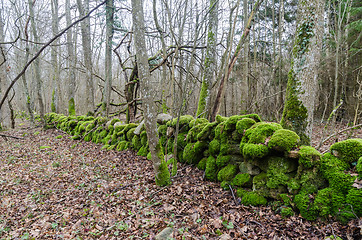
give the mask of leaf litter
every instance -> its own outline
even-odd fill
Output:
[[[283,218],[269,207],[256,207],[236,205],[231,192],[222,190],[219,183],[204,181],[203,172],[194,167],[180,164],[176,176],[172,178],[172,185],[162,188],[155,185],[151,161],[136,155],[131,150],[122,152],[101,150],[101,146],[91,142],[75,141],[61,131],[54,129],[46,130],[24,127],[9,131],[9,135],[20,137],[23,139],[0,138],[0,239],[153,239],[155,235],[167,227],[173,227],[172,239],[218,239],[226,234],[232,239],[321,239],[337,237],[344,239],[357,239],[361,237],[362,225],[361,219],[352,220],[347,226],[332,220],[309,222],[299,216]],[[56,137],[63,134],[62,138]]]

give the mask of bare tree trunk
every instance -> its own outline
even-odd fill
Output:
[[[71,115],[75,115],[75,90],[76,86],[75,71],[75,60],[74,62],[75,55],[73,41],[73,35],[71,30],[70,28],[67,32],[66,36],[67,40],[67,47],[68,59],[67,64],[69,75],[68,96],[68,114]],[[70,1],[71,0],[66,0],[66,19],[67,25],[71,25]]]
[[[42,85],[40,69],[40,59],[38,58],[34,60],[34,69],[35,73],[36,89],[37,100],[39,108],[39,112],[41,120],[43,121],[44,117],[44,107],[42,95]],[[34,42],[39,42],[39,38],[37,32],[37,27],[35,23],[34,16],[34,10],[33,6],[35,2],[31,1],[33,0],[28,0],[30,17],[30,22],[31,20],[33,38]],[[37,46],[34,46],[34,52],[37,52],[38,50]]]
[[[251,12],[246,26],[245,27],[243,34],[240,40],[239,41],[234,54],[230,60],[230,62],[228,65],[226,72],[223,76],[221,80],[218,92],[215,101],[214,105],[212,110],[210,119],[213,121],[215,118],[220,108],[221,102],[222,97],[224,93],[224,87],[225,83],[229,78],[229,76],[234,66],[241,51],[242,47],[246,40],[250,32],[252,21],[256,12],[257,12],[263,0],[258,0],[255,4],[252,11]]]
[[[209,114],[210,97],[211,87],[215,77],[217,63],[216,46],[217,37],[218,21],[218,0],[209,0],[209,17],[206,55],[204,63],[204,75],[200,92],[199,96],[199,100],[196,117],[207,117]]]
[[[51,110],[54,112],[59,112],[59,104],[61,96],[59,93],[60,89],[60,74],[58,62],[58,49],[60,49],[56,46],[52,46],[51,49],[51,59],[53,71],[53,84],[52,97]],[[52,0],[51,4],[52,10],[52,31],[54,37],[58,33],[59,29],[58,8],[58,0]],[[56,40],[55,45],[60,41]]]
[[[114,5],[113,0],[107,0],[106,5],[106,41],[105,62],[105,83],[103,97],[103,112],[104,110],[106,116],[108,116],[110,111],[111,90],[112,82],[112,44],[113,34],[114,12]]]
[[[154,100],[156,92],[153,88],[153,83],[151,82],[151,78],[148,61],[147,52],[145,41],[145,28],[144,24],[143,1],[141,0],[132,0],[132,15],[135,39],[135,44],[138,69],[138,75],[140,80],[144,109],[144,118],[150,150],[152,156],[153,166],[154,167],[156,184],[161,186],[170,184],[170,174],[168,170],[167,165],[164,159],[164,156],[158,136],[156,119],[157,109]]]
[[[322,0],[301,0],[298,5],[299,11],[296,36],[294,44],[292,59],[292,65],[289,74],[286,99],[281,123],[283,127],[293,130],[301,137],[302,144],[309,144],[313,126],[313,119],[316,95],[318,88],[318,70],[320,58],[320,52],[322,47],[323,27],[323,15],[324,5]]]
[[[94,84],[92,72],[93,71],[92,56],[91,38],[90,33],[90,19],[88,18],[81,22],[82,45],[83,47],[83,55],[84,63],[86,70],[86,107],[87,111],[92,111],[94,107]],[[80,14],[82,16],[89,12],[89,0],[84,0],[83,4],[81,0],[77,0],[77,3]]]
[[[7,80],[6,67],[6,57],[5,52],[1,44],[0,47],[0,96],[3,96],[6,88],[8,84]],[[4,106],[0,110],[0,130],[3,129],[7,129],[11,127],[11,116],[8,101],[6,101]],[[1,14],[2,13],[0,10],[0,42],[4,42],[4,23]]]

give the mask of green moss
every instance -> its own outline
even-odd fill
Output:
[[[294,197],[294,201],[295,205],[299,210],[302,217],[308,220],[314,220],[317,218],[318,214],[317,210],[313,207],[313,198],[315,198],[311,195],[303,192],[301,192]]]
[[[330,178],[328,178],[329,183],[331,187],[345,194],[352,188],[352,185],[356,178],[355,176],[351,176],[350,174],[342,172],[337,171],[330,174]]]
[[[220,183],[220,187],[224,190],[229,190],[230,189],[229,186],[231,186],[231,182],[229,181],[223,181]]]
[[[141,156],[146,157],[149,151],[148,148],[148,146],[142,146],[137,153],[137,155]]]
[[[223,122],[221,123],[219,123],[215,128],[215,139],[221,140],[221,134],[223,133],[224,129],[224,127],[225,123]]]
[[[250,205],[254,206],[265,205],[267,204],[267,202],[266,198],[265,198],[259,194],[255,192],[245,192],[241,194],[243,195],[242,196],[241,203],[245,205]]]
[[[135,136],[134,132],[136,128],[136,127],[132,128],[127,131],[126,137],[127,135],[127,140],[131,142],[134,136]]]
[[[264,144],[265,143],[267,138],[273,135],[274,132],[282,128],[280,124],[274,123],[259,122],[255,124],[250,128],[245,131],[245,135],[244,137],[248,140],[245,142],[250,143],[258,144],[260,143]]]
[[[323,174],[326,178],[330,178],[330,176],[329,176],[332,172],[339,171],[343,171],[349,169],[349,164],[334,156],[330,153],[327,153],[323,155],[321,159],[321,170]]]
[[[218,155],[216,159],[216,164],[218,168],[222,168],[228,165],[229,161],[230,163],[231,156],[229,155],[223,156],[225,155]]]
[[[207,159],[206,163],[205,176],[206,179],[212,181],[216,181],[217,179],[218,168],[216,164],[216,160],[213,156],[209,156]]]
[[[280,210],[282,211],[280,212],[282,217],[289,217],[294,216],[294,212],[292,208],[290,207],[284,207]]]
[[[151,152],[148,152],[147,156],[145,157],[149,160],[152,160],[152,157]]]
[[[300,157],[299,158],[299,164],[303,166],[305,168],[310,168],[314,166],[319,163],[322,156],[322,154],[318,152],[315,148],[308,146],[301,146],[299,152]]]
[[[71,98],[68,103],[68,113],[70,116],[74,116],[76,115],[75,110],[75,103],[74,98]]]
[[[267,178],[267,174],[264,172],[263,172],[259,174],[255,176],[254,175],[253,182],[253,191],[257,191],[265,187],[266,186]]]
[[[126,149],[127,148],[125,148],[128,142],[126,141],[120,141],[117,145],[116,149],[119,151],[122,151]]]
[[[239,171],[238,166],[230,164],[220,170],[218,173],[217,177],[218,181],[222,182],[223,181],[231,181],[235,176],[238,172]]]
[[[216,156],[219,154],[220,150],[220,141],[216,139],[213,139],[209,144],[209,151],[211,155]]]
[[[358,173],[360,178],[362,178],[362,157],[360,158],[359,159],[356,166],[357,173]]]
[[[167,128],[169,128],[165,125],[160,125],[158,128],[158,132],[160,137],[163,136],[165,136],[166,138],[167,134]]]
[[[240,120],[236,123],[236,129],[240,135],[244,135],[245,131],[255,124],[257,122],[253,119],[249,118],[244,118]]]
[[[223,155],[233,155],[240,154],[240,151],[239,144],[225,143],[224,143],[220,145],[220,154]]]
[[[269,151],[268,147],[265,145],[261,144],[257,144],[247,143],[248,144],[241,143],[240,146],[240,150],[242,154],[245,159],[249,159],[262,158],[268,155]]]
[[[158,186],[165,186],[170,184],[171,182],[170,178],[170,174],[166,163],[165,160],[162,159],[158,171],[160,172],[158,173],[155,179]]]
[[[216,118],[216,122],[220,123],[225,121],[229,118],[228,117],[224,117],[220,115],[217,115]]]
[[[208,123],[204,123],[196,125],[195,126],[191,128],[188,132],[186,141],[189,143],[194,142],[198,141],[197,140],[197,136],[203,129],[207,124]]]
[[[294,63],[292,62],[290,71],[289,72],[288,77],[287,92],[281,122],[282,127],[296,132],[300,136],[301,140],[301,144],[305,145],[309,145],[310,141],[309,137],[307,136],[305,131],[307,126],[307,120],[308,112],[306,108],[298,97],[301,91],[300,82],[296,78],[294,71]]]
[[[354,188],[350,189],[346,197],[346,203],[351,205],[354,212],[358,217],[362,217],[362,189],[361,189]]]
[[[190,164],[197,164],[203,157],[203,152],[207,149],[208,145],[206,142],[201,142],[199,141],[195,143],[191,143],[187,144],[185,148],[183,153],[183,157],[184,161]]]
[[[300,140],[299,136],[294,132],[286,129],[277,129],[271,137],[268,143],[268,148],[273,149],[283,152],[288,152],[297,146]]]
[[[171,158],[167,161],[167,165],[168,165],[172,164],[171,175],[171,176],[175,176],[177,173],[177,160],[175,158]]]
[[[232,180],[232,184],[233,186],[244,187],[242,186],[250,187],[252,182],[251,176],[247,173],[238,173]]]
[[[327,183],[325,179],[320,172],[318,168],[309,168],[311,169],[306,169],[301,172],[298,180],[299,180],[300,187],[301,185],[300,191],[307,193],[314,193],[318,191],[318,190],[327,186]]]
[[[206,168],[207,158],[205,157],[206,158],[202,158],[197,165],[197,168],[201,170],[205,170]]]
[[[191,128],[197,125],[202,124],[209,123],[209,121],[205,118],[196,118],[198,119],[194,119],[190,121],[189,126]]]
[[[237,115],[233,115],[235,116],[230,116],[225,122],[225,126],[224,130],[230,132],[234,131],[235,129],[236,131],[236,126],[237,122],[244,118],[243,116]]]
[[[182,115],[184,116],[180,116],[179,125],[180,132],[185,132],[189,130],[190,129],[189,125],[192,120],[194,120],[193,116],[189,115]],[[175,118],[171,120],[165,124],[169,127],[177,128],[176,127],[176,126],[178,118]]]
[[[142,147],[141,143],[141,139],[140,136],[136,135],[134,135],[132,139],[132,143],[133,149],[137,151]]]
[[[64,137],[61,135],[59,135],[54,138],[56,139],[62,139]]]
[[[213,139],[215,135],[215,127],[216,127],[218,123],[216,122],[212,122],[214,123],[208,123],[197,136],[197,140],[200,141],[204,141],[209,139]]]
[[[147,134],[146,131],[142,131],[140,135],[141,137],[141,143],[144,147],[145,146],[148,144]]]
[[[343,207],[343,205],[345,201],[343,194],[339,192],[332,188],[326,188],[319,190],[315,198],[313,205],[313,209],[318,212],[319,216],[326,218],[330,215],[336,215]]]
[[[343,160],[344,162],[349,163],[356,162],[361,156],[362,158],[362,139],[356,139],[350,139],[340,142],[338,142],[332,145],[330,149],[331,153],[335,156]]]

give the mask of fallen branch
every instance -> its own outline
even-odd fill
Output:
[[[322,141],[320,143],[317,148],[318,151],[325,142],[339,134],[340,134],[349,130],[354,130],[362,127],[362,124],[359,124],[357,125],[343,129],[338,132],[331,135],[326,138]]]
[[[1,137],[7,138],[7,137],[11,138],[20,139],[24,139],[24,138],[12,136],[10,135],[0,134]]]

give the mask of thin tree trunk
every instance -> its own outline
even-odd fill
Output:
[[[103,98],[103,112],[104,110],[106,116],[108,116],[110,111],[111,88],[112,84],[112,44],[113,34],[114,12],[114,5],[113,0],[108,0],[106,4],[106,36],[105,69],[105,84]]]
[[[54,112],[59,112],[59,104],[61,95],[59,94],[60,88],[60,74],[58,62],[58,47],[56,46],[52,46],[51,49],[51,59],[53,71],[53,79],[52,77],[53,83],[52,97],[51,110]],[[52,31],[54,37],[58,33],[59,29],[58,8],[58,0],[52,0],[51,4],[52,10]],[[56,40],[55,45],[60,41]]]
[[[38,57],[34,62],[35,79],[36,83],[36,93],[39,110],[40,117],[43,122],[44,118],[44,107],[42,95],[42,85],[40,69],[40,60]],[[37,32],[37,27],[35,23],[34,14],[34,10],[33,6],[35,2],[31,1],[33,0],[28,0],[29,7],[30,21],[31,21],[33,38],[34,42],[39,42],[39,38]],[[33,48],[34,52],[37,52],[38,50],[37,46],[33,46],[35,47]]]
[[[75,55],[73,41],[73,35],[71,30],[68,30],[66,35],[67,43],[67,47],[68,59],[67,64],[69,76],[68,95],[68,114],[71,115],[75,115],[75,93],[76,81],[75,76]],[[66,21],[67,25],[71,25],[70,1],[71,0],[66,0]]]
[[[155,178],[156,184],[161,186],[170,184],[170,174],[167,167],[160,142],[158,137],[156,117],[157,113],[157,109],[154,101],[155,93],[151,79],[149,68],[146,45],[145,42],[145,31],[143,7],[143,0],[132,0],[132,15],[135,39],[136,56],[138,67],[138,75],[140,80],[144,109],[144,118],[147,135],[155,173]]]
[[[91,38],[90,33],[90,19],[88,18],[81,22],[82,45],[83,47],[83,55],[84,63],[86,70],[86,107],[87,111],[92,111],[94,108],[94,84],[92,72],[93,71],[92,56]],[[79,11],[81,16],[85,15],[85,13],[89,12],[89,0],[84,0],[83,4],[81,0],[77,0],[77,3]]]
[[[234,54],[230,61],[230,62],[227,68],[227,71],[223,76],[221,80],[219,88],[211,115],[211,120],[214,121],[217,114],[220,108],[221,102],[222,97],[224,92],[224,87],[225,83],[229,78],[229,76],[232,70],[241,51],[242,47],[246,40],[248,35],[249,35],[253,19],[255,14],[258,10],[263,0],[258,0],[255,4],[253,9],[248,20],[248,22],[244,30],[244,32],[240,40],[239,41]]]
[[[210,97],[211,87],[215,76],[217,59],[216,58],[216,43],[217,39],[218,19],[218,0],[209,0],[209,20],[207,40],[207,44],[206,55],[204,63],[204,75],[200,92],[198,105],[196,117],[207,117],[209,114]]]

